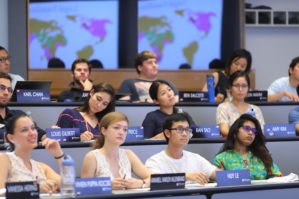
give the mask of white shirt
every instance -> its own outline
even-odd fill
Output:
[[[151,172],[164,174],[165,173],[187,173],[198,172],[200,171],[204,173],[208,176],[210,176],[216,168],[216,167],[204,158],[198,154],[183,150],[183,156],[179,159],[174,159],[168,156],[164,150],[152,156],[148,159],[147,160],[145,164],[146,166]]]
[[[292,87],[289,80],[289,77],[281,77],[273,82],[268,89],[268,95],[271,95],[286,91],[295,94],[297,96],[298,96],[296,88]],[[285,96],[281,98],[277,101],[284,102],[288,102],[292,100],[286,96]]]
[[[24,81],[24,78],[19,75],[10,73],[7,74],[12,78],[12,88],[14,89],[17,82],[18,81]]]

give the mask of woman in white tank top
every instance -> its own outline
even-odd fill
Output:
[[[0,154],[1,169],[0,170],[0,189],[5,188],[5,183],[8,182],[36,181],[39,183],[41,192],[46,192],[50,193],[55,192],[59,189],[60,183],[60,176],[52,169],[47,165],[43,163],[32,160],[31,156],[33,149],[37,147],[38,143],[38,134],[35,125],[33,121],[29,116],[25,115],[18,115],[9,119],[6,125],[6,139],[11,146],[12,152]],[[42,143],[46,150],[57,159],[59,166],[61,165],[61,160],[64,155],[59,143],[55,140],[45,138]]]
[[[124,114],[116,112],[111,112],[103,117],[100,123],[100,128],[101,134],[94,143],[93,146],[94,150],[87,153],[84,159],[81,174],[81,178],[96,177],[110,177],[112,182],[112,189],[140,188],[144,187],[149,184],[150,173],[133,151],[126,149],[121,149],[119,146],[125,142],[128,125],[128,119]],[[142,179],[132,178],[132,170],[136,176]]]

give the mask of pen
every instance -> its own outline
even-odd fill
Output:
[[[126,176],[126,173],[123,178],[124,180]]]

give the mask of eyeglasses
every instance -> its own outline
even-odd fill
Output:
[[[7,87],[3,85],[0,85],[0,91],[5,91],[6,89],[9,93],[13,93],[13,89],[11,87]]]
[[[256,128],[252,128],[249,126],[245,126],[247,125],[243,126],[243,130],[248,131],[246,132],[252,131],[253,133],[257,133],[257,129]]]
[[[174,130],[179,134],[182,135],[184,131],[188,133],[187,134],[191,137],[193,136],[192,131],[192,129],[188,127],[186,128],[180,127],[176,127],[178,128],[171,128],[167,130],[171,130],[169,131]]]
[[[248,85],[246,84],[235,84],[231,86],[235,87],[237,89],[244,89],[248,88]]]
[[[0,57],[0,63],[3,63],[7,61],[10,61],[11,58],[9,56],[7,57]]]

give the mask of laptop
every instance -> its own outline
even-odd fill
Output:
[[[22,90],[26,89],[35,90],[50,90],[51,82],[52,81],[17,81],[17,82],[12,95],[11,101],[17,101],[17,90],[23,89]]]

